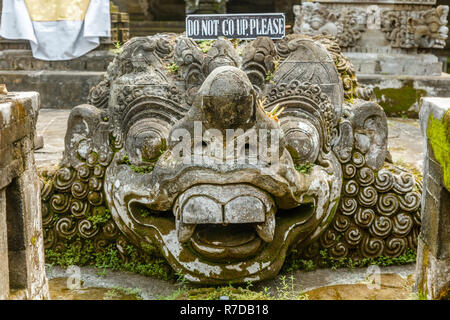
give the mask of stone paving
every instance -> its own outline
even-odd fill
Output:
[[[384,267],[380,268],[381,273],[378,278],[366,268],[359,268],[353,269],[343,268],[335,270],[329,269],[319,269],[312,271],[299,270],[291,274],[286,275],[280,274],[274,279],[256,283],[251,287],[251,291],[264,292],[277,299],[283,299],[280,295],[280,291],[289,290],[290,294],[286,299],[293,299],[301,294],[306,294],[310,300],[404,300],[415,299],[411,289],[414,281],[414,263],[409,265]],[[121,289],[121,291],[133,291],[143,300],[166,299],[181,287],[176,283],[143,276],[126,272],[112,271],[100,275],[99,270],[89,267],[81,267],[79,271],[80,289],[68,289],[67,282],[69,287],[74,285],[67,276],[72,275],[63,268],[55,266],[46,269],[49,282],[51,299],[60,300],[105,300],[118,299],[126,300],[134,298],[129,296],[115,297],[108,296],[108,289]],[[187,285],[186,289],[199,287]]]

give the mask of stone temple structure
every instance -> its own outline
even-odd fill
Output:
[[[363,83],[372,87],[378,99],[387,112],[399,115],[411,112],[417,115],[420,96],[450,96],[450,84],[448,75],[442,75],[442,61],[434,54],[446,46],[448,35],[448,15],[449,7],[445,5],[436,6],[436,0],[394,0],[390,1],[378,0],[361,1],[341,0],[319,0],[312,2],[307,2],[294,6],[296,18],[294,33],[314,35],[327,34],[336,38],[338,44],[353,64]]]
[[[306,259],[317,256],[324,249],[333,257],[358,259],[381,256],[396,257],[415,247],[421,223],[420,212],[421,185],[413,175],[386,162],[387,144],[387,122],[383,109],[371,99],[371,91],[358,85],[354,69],[333,40],[325,36],[292,35],[275,42],[265,37],[247,43],[220,39],[201,49],[196,42],[175,33],[132,38],[109,66],[105,78],[91,90],[87,104],[75,107],[69,116],[64,155],[59,170],[42,174],[41,187],[45,247],[53,252],[63,252],[69,248],[84,248],[93,255],[112,249],[118,250],[121,259],[127,260],[131,248],[138,250],[141,258],[151,255],[164,257],[172,267],[190,281],[206,283],[225,283],[267,279],[277,274],[290,251],[296,248]]]
[[[352,1],[344,0],[320,0],[313,2],[305,2],[300,6],[295,6],[297,20],[294,28],[295,32],[313,35],[322,34],[329,34],[336,38],[339,45],[345,52],[354,65],[356,71],[364,74],[407,75],[440,75],[442,70],[441,64],[436,56],[429,53],[421,53],[419,49],[444,48],[448,34],[447,19],[449,8],[445,6],[434,7],[435,0],[412,1],[365,1],[356,5]]]

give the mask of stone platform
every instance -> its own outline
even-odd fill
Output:
[[[383,108],[388,116],[406,116],[414,118],[418,118],[419,108],[419,102],[422,97],[450,97],[450,74],[446,73],[442,73],[438,76],[406,75],[365,74],[359,73],[357,75],[359,83],[363,84],[373,90],[378,102]]]
[[[43,70],[39,71],[33,70],[22,70],[18,71],[6,70],[0,70],[0,83],[6,83],[9,91],[36,91],[40,93],[42,106],[45,108],[60,109],[70,109],[76,106],[87,102],[87,98],[90,88],[95,86],[102,78],[104,72],[83,71],[69,70]]]

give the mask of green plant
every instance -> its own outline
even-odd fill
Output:
[[[286,258],[285,262],[282,269],[282,273],[290,273],[297,270],[311,271],[317,268],[330,268],[334,270],[340,268],[344,267],[353,269],[354,268],[366,267],[370,265],[386,266],[397,265],[402,265],[412,263],[414,263],[416,259],[416,251],[412,249],[407,248],[404,254],[397,257],[392,257],[380,256],[373,258],[368,258],[354,259],[346,257],[338,259],[334,258],[328,254],[328,249],[319,250],[319,255],[313,260],[309,260],[305,259],[300,252],[294,249],[290,253]]]
[[[178,65],[174,62],[172,63],[170,63],[166,65],[166,70],[171,73],[177,73],[178,69],[179,69]]]
[[[302,291],[296,291],[294,281],[295,279],[293,275],[291,275],[288,280],[285,275],[284,275],[280,277],[280,285],[276,287],[277,294],[277,298],[280,300],[308,300],[308,295],[306,294]]]
[[[152,172],[152,171],[154,167],[153,165],[141,166],[139,166],[133,165],[129,159],[129,157],[126,153],[119,162],[119,164],[124,164],[128,165],[131,170],[139,174],[146,174]]]
[[[273,72],[269,71],[267,71],[266,74],[265,80],[270,82],[273,83],[272,78],[273,80],[274,76]]]
[[[94,207],[92,213],[92,215],[87,217],[87,220],[91,221],[93,223],[94,227],[96,227],[100,224],[105,224],[111,217],[109,209],[106,208],[102,206],[98,207]]]
[[[197,41],[198,46],[202,51],[203,53],[207,53],[211,48],[211,47],[215,40],[199,40],[201,41]]]
[[[123,48],[121,43],[122,42],[118,41],[114,43],[113,44],[114,48],[110,50],[112,52],[117,55],[121,54],[123,52]]]
[[[303,173],[310,173],[311,169],[316,165],[314,163],[306,162],[306,163],[299,165],[295,165],[295,168],[298,172]]]

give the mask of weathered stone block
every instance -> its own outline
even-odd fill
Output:
[[[0,190],[0,258],[1,256],[0,263],[0,300],[9,299],[9,276],[8,259],[2,257],[9,257],[8,256],[7,235],[6,212],[6,201],[5,190]]]
[[[40,187],[34,163],[33,146],[36,122],[39,109],[39,94],[35,92],[21,92],[0,96],[0,191],[0,299],[16,298],[33,299],[45,299],[49,297],[47,281],[45,275],[43,249],[43,239],[40,197]]]
[[[72,71],[57,71],[43,70],[41,71],[0,71],[0,83],[8,83],[8,89],[12,91],[39,91],[43,109],[44,108],[65,109],[69,109],[79,104],[86,103],[90,88],[96,85],[102,78],[104,72]]]
[[[419,237],[418,255],[417,260],[415,289],[429,299],[436,299],[449,298],[450,288],[450,234],[448,230],[450,226],[450,106],[450,98],[423,98],[421,102],[420,121],[425,141],[424,178],[424,191],[422,201],[422,228]]]

